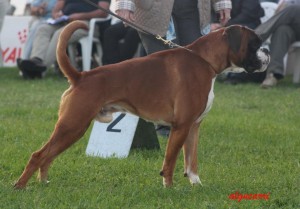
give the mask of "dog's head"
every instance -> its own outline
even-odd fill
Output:
[[[228,43],[230,51],[229,52],[229,59],[231,65],[228,69],[234,72],[240,72],[245,71],[249,73],[258,72],[263,72],[267,67],[270,61],[269,51],[265,48],[261,48],[262,41],[258,35],[252,30],[246,27],[237,25],[233,25],[226,28],[223,33],[224,37]]]

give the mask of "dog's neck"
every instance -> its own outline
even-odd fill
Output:
[[[223,32],[218,31],[220,32],[211,32],[208,39],[208,36],[204,36],[200,38],[191,44],[186,47],[191,50],[195,53],[197,54],[205,60],[210,64],[217,74],[221,73],[223,70],[230,66],[230,61],[228,57],[229,49],[225,52],[220,54],[219,53],[215,53],[218,48],[221,47],[228,47],[225,40],[224,39]],[[213,38],[211,37],[214,36]]]

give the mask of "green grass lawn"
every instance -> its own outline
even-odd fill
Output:
[[[159,175],[163,160],[166,143],[166,138],[160,138],[161,150],[152,151],[132,150],[128,158],[122,159],[104,159],[86,156],[85,152],[91,128],[80,141],[57,158],[50,169],[49,176],[50,183],[46,185],[40,184],[36,181],[35,176],[30,181],[26,190],[16,191],[12,188],[14,183],[20,175],[32,152],[38,149],[45,143],[52,131],[57,119],[57,111],[61,95],[68,86],[67,80],[52,73],[42,80],[24,80],[18,76],[16,68],[0,68],[0,138],[1,142],[0,169],[0,209],[15,208],[65,209],[76,208],[88,209],[97,208],[180,208],[287,208],[300,208],[300,87],[292,84],[289,78],[285,79],[278,87],[268,90],[262,90],[258,84],[246,84],[233,86],[217,83],[214,88],[216,96],[212,110],[202,124],[200,132],[199,155],[199,174],[204,186],[191,186],[187,179],[183,177],[183,158],[182,153],[179,157],[174,175],[174,187],[166,189],[162,187],[162,179]],[[269,200],[233,200],[228,197],[235,192],[242,194],[269,194]]]

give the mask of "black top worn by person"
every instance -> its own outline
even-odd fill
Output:
[[[83,0],[65,0],[65,5],[62,11],[66,15],[74,14],[75,13],[86,12],[90,12],[98,9],[98,8],[90,4]],[[89,0],[92,2],[97,6],[100,1],[100,0]],[[112,1],[108,0],[101,0],[101,1],[105,1],[109,3]]]
[[[227,26],[237,24],[243,25],[248,27],[252,29],[256,28],[257,26],[261,24],[260,18],[264,16],[264,11],[262,7],[260,6],[260,2],[257,0],[232,0],[232,2],[231,19],[228,21]]]

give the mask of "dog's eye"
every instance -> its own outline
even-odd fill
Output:
[[[253,52],[255,52],[259,49],[260,45],[255,44],[251,44],[251,42],[248,47],[248,51]]]
[[[248,50],[251,51],[255,51],[255,52],[260,48],[261,44],[261,42],[259,40],[255,39],[251,41],[250,41],[248,45]]]
[[[254,37],[249,41],[248,50],[253,51],[257,51],[260,47],[262,43],[261,39],[257,36]]]

